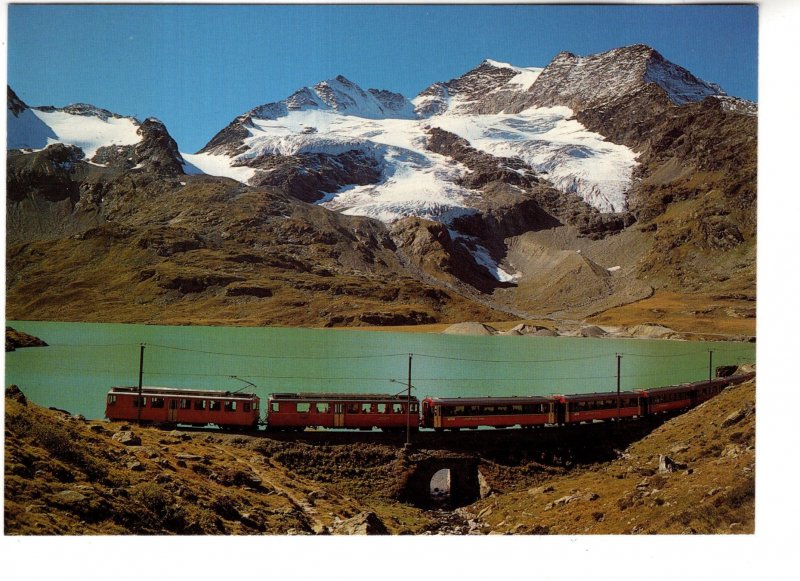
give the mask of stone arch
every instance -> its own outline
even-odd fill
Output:
[[[480,485],[478,473],[479,459],[474,457],[449,455],[445,456],[436,455],[413,460],[412,468],[400,495],[400,499],[421,508],[432,508],[437,504],[431,493],[431,482],[435,475],[443,470],[449,470],[449,501],[446,506],[454,508],[470,504],[480,498]]]

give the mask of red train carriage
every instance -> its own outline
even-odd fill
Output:
[[[254,394],[237,393],[233,394],[227,391],[186,389],[157,387],[142,387],[141,409],[139,409],[138,387],[112,387],[107,395],[106,416],[111,421],[136,421],[140,416],[141,422],[168,425],[182,424],[198,426],[213,424],[223,428],[256,429],[260,418],[260,398]]]
[[[617,392],[611,392],[554,396],[559,403],[557,411],[557,423],[575,423],[614,419],[619,415],[620,418],[628,418],[639,417],[645,414],[639,393],[630,391],[622,391],[619,395],[619,413],[617,401]]]
[[[412,431],[419,428],[419,401],[413,396],[409,399],[404,395],[372,394],[295,393],[276,393],[270,395],[268,402],[267,417],[267,430],[302,430],[308,427],[369,430],[375,428],[385,431],[397,431],[406,430],[409,412]]]
[[[706,401],[719,394],[727,386],[732,383],[731,378],[718,378],[711,381],[698,384],[696,384],[696,399],[695,406]]]
[[[698,396],[698,384],[687,384],[689,383],[675,386],[670,386],[637,391],[642,395],[646,408],[648,414],[654,414],[689,408],[696,405]],[[711,396],[707,393],[703,396],[708,400]]]
[[[517,426],[525,428],[554,423],[554,401],[548,397],[527,396],[522,397],[442,398],[425,397],[422,402],[422,427],[437,429],[435,430],[487,427],[503,428]]]

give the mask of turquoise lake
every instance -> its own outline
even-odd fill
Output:
[[[621,353],[621,389],[646,388],[704,379],[708,376],[709,350],[713,350],[713,366],[755,362],[755,344],[732,342],[689,342],[630,339],[599,339],[562,337],[486,336],[478,337],[374,331],[281,328],[181,327],[142,325],[9,321],[7,325],[45,340],[50,347],[22,349],[5,354],[5,385],[15,383],[36,404],[65,409],[92,419],[103,418],[106,391],[113,385],[138,385],[140,343],[144,343],[144,385],[253,391],[265,399],[270,393],[307,391],[326,392],[394,393],[404,390],[408,372],[408,354],[412,353],[412,382],[417,396],[542,395],[616,390],[616,354]]]

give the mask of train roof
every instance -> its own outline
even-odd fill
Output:
[[[428,397],[424,399],[443,405],[517,405],[526,404],[549,403],[551,398],[543,396],[503,396],[499,397],[489,396],[484,397],[458,397],[454,398]]]
[[[343,401],[389,401],[393,402],[402,401],[406,401],[409,399],[406,394],[387,394],[353,393],[331,393],[309,392],[303,392],[299,393],[273,393],[269,395],[269,399],[274,400],[301,400],[324,401],[332,401],[336,400]],[[410,401],[417,401],[417,397],[412,395]]]
[[[698,384],[688,383],[684,384],[660,387],[638,390],[645,394],[654,394],[676,392],[676,391],[680,392],[687,391],[697,388]]]
[[[142,396],[179,396],[189,398],[212,398],[243,399],[250,400],[259,398],[256,394],[250,393],[232,393],[231,391],[217,390],[201,390],[185,388],[162,387],[152,386],[142,386]],[[112,386],[108,393],[111,394],[138,394],[139,390],[138,386]]]
[[[582,400],[587,401],[603,399],[616,398],[618,394],[615,390],[611,392],[601,392],[578,394],[572,394],[556,396],[568,401],[577,401]],[[620,397],[639,397],[640,393],[633,391],[622,391],[618,393]]]

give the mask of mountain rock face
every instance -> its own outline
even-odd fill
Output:
[[[528,91],[520,94],[507,110],[511,112],[517,112],[533,106],[542,107],[561,105],[567,106],[576,111],[599,106],[631,95],[651,84],[660,88],[674,105],[679,105],[702,100],[708,96],[725,94],[718,86],[699,80],[687,70],[666,60],[655,50],[644,45],[635,45],[585,57],[580,57],[568,52],[559,53],[543,71]]]
[[[487,59],[478,66],[460,77],[443,83],[435,83],[423,91],[414,99],[415,110],[419,117],[428,117],[445,113],[482,114],[496,113],[505,110],[521,92],[529,88],[536,80],[542,70],[538,68],[520,68]]]
[[[261,105],[237,117],[196,154],[182,154],[162,123],[152,118],[142,122],[82,103],[62,108],[28,106],[8,88],[7,214],[10,317],[56,317],[68,311],[74,320],[95,316],[67,290],[79,281],[123,320],[236,322],[258,324],[371,325],[558,315],[577,318],[650,297],[656,291],[754,297],[757,107],[731,96],[641,44],[583,57],[561,52],[544,68],[524,68],[489,60],[453,80],[435,83],[411,100],[391,91],[363,88],[341,76],[299,89],[284,100]],[[114,284],[100,292],[100,272],[114,271]]]

